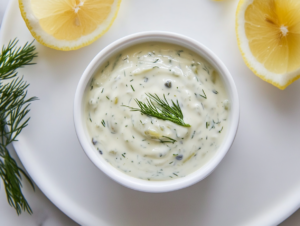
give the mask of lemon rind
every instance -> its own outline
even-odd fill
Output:
[[[287,87],[295,81],[300,78],[300,69],[294,71],[286,74],[278,74],[272,73],[268,76],[267,76],[256,70],[252,63],[251,63],[249,59],[250,57],[255,59],[255,57],[253,56],[248,43],[244,43],[248,45],[249,50],[247,51],[250,56],[245,53],[245,49],[243,49],[243,45],[240,32],[241,30],[244,34],[245,29],[238,29],[240,28],[239,19],[239,15],[244,16],[244,10],[243,12],[242,10],[243,14],[241,14],[241,8],[243,7],[247,8],[253,1],[254,0],[240,0],[237,7],[236,14],[235,28],[238,46],[241,53],[244,61],[248,68],[257,76],[261,79],[265,81],[282,90],[286,89]],[[288,79],[281,83],[278,82],[267,77],[273,77],[272,76],[272,74],[275,76],[285,76],[290,77],[292,78]],[[256,60],[257,64],[262,64],[257,61]]]
[[[113,17],[111,18],[109,23],[107,27],[105,28],[98,34],[89,40],[83,42],[78,45],[71,45],[73,46],[63,45],[62,47],[56,46],[47,42],[45,42],[43,38],[35,32],[33,27],[31,23],[26,14],[25,7],[23,3],[23,0],[18,0],[19,4],[19,6],[23,20],[24,20],[27,27],[34,38],[41,44],[48,47],[53,49],[65,51],[76,50],[83,47],[87,46],[94,42],[102,36],[109,30],[116,18],[120,7],[121,1],[122,0],[117,0],[116,7]],[[58,40],[56,41],[59,43],[62,41]]]

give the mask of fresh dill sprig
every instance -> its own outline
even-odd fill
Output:
[[[31,60],[32,62],[33,58],[37,57],[37,53],[35,51],[35,47],[33,44],[33,42],[29,43],[27,42],[22,48],[20,47],[16,47],[18,41],[19,40],[15,39],[11,41],[10,41],[8,45],[7,46],[3,46],[2,51],[0,57],[0,78],[1,80],[15,77],[17,74],[16,69],[20,68],[26,65],[32,65]]]
[[[149,93],[145,95],[147,95],[148,96],[147,103],[142,102],[137,99],[135,99],[135,101],[139,107],[140,108],[134,108],[129,106],[123,105],[121,105],[131,109],[131,111],[139,111],[143,114],[158,118],[163,120],[167,120],[182,126],[186,127],[190,127],[190,125],[185,123],[183,120],[183,114],[179,105],[178,100],[176,100],[176,104],[173,100],[171,100],[172,104],[172,106],[169,104],[164,94],[164,99],[161,99],[157,94],[153,95]]]
[[[15,78],[17,74],[16,70],[26,65],[32,65],[31,61],[37,56],[33,42],[27,43],[22,47],[16,47],[18,40],[14,38],[8,45],[3,47],[0,57],[0,177],[2,178],[5,189],[8,202],[10,206],[14,207],[19,216],[23,211],[27,211],[31,215],[32,211],[22,192],[22,175],[26,178],[34,189],[33,183],[24,171],[18,166],[16,162],[11,156],[7,147],[10,143],[17,141],[17,137],[28,124],[30,117],[28,117],[30,103],[38,98],[34,97],[26,99],[27,93],[27,89],[29,85],[21,78]],[[12,79],[4,85],[2,81],[7,79]]]

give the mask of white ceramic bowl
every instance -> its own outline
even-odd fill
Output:
[[[160,32],[154,31],[152,32],[142,32],[125,37],[118,40],[109,45],[100,52],[96,56],[88,66],[84,72],[80,80],[76,91],[74,103],[74,116],[75,126],[78,138],[85,152],[92,162],[108,176],[117,182],[127,187],[137,190],[147,192],[166,192],[181,189],[187,187],[196,183],[208,176],[217,166],[223,158],[233,143],[237,131],[239,120],[239,105],[237,89],[229,72],[219,58],[203,45],[192,39],[182,35],[168,32]],[[97,151],[92,144],[90,135],[88,133],[83,117],[84,109],[83,101],[86,90],[94,74],[102,64],[106,62],[110,57],[124,49],[137,44],[145,42],[156,42],[160,42],[173,43],[188,48],[201,56],[211,64],[219,73],[226,87],[231,105],[229,119],[229,128],[225,137],[221,145],[214,156],[202,167],[185,177],[166,181],[146,181],[127,175],[115,168],[104,159]]]

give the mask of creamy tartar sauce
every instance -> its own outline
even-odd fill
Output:
[[[224,84],[217,71],[197,54],[185,48],[171,44],[154,42],[136,45],[124,50],[107,61],[93,77],[86,91],[85,100],[85,119],[92,143],[99,154],[113,166],[125,173],[134,177],[146,180],[167,180],[183,177],[198,169],[211,159],[222,142],[227,130],[230,106]],[[171,100],[178,102],[184,117],[183,121],[191,127],[184,127],[167,120],[163,120],[143,114],[138,111],[132,111],[129,107],[138,108],[135,99],[147,103],[147,94],[156,94],[161,98],[165,97],[171,106]]]

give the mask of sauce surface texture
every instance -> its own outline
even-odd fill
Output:
[[[227,130],[230,106],[224,84],[217,71],[197,54],[185,48],[171,44],[154,42],[136,45],[124,50],[107,61],[93,77],[85,93],[85,121],[94,147],[104,159],[119,170],[134,177],[146,180],[167,180],[183,177],[200,168],[215,154],[222,142]],[[178,102],[184,117],[183,121],[191,127],[184,127],[170,121],[148,116],[138,111],[131,111],[130,107],[139,108],[135,100],[136,99],[144,103],[149,99],[146,94],[157,94],[161,99],[165,96],[169,104]]]

